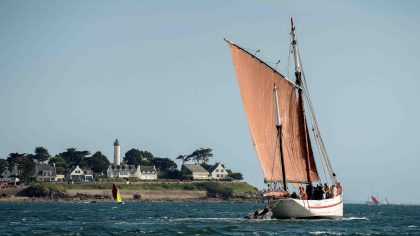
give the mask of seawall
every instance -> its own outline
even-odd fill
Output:
[[[121,196],[125,199],[132,199],[137,198],[143,200],[180,200],[199,199],[207,197],[207,191],[201,191],[179,190],[120,190]],[[70,196],[76,196],[81,194],[86,195],[93,196],[97,195],[102,196],[112,197],[110,190],[104,190],[92,189],[88,190],[72,189],[67,189],[66,194]]]

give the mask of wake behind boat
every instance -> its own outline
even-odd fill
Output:
[[[273,201],[268,208],[272,211],[274,218],[324,218],[339,219],[343,217],[343,197],[341,185],[337,180],[323,142],[315,115],[302,66],[293,20],[291,18],[291,52],[294,56],[295,72],[295,82],[291,81],[257,57],[231,41],[225,39],[230,48],[254,146],[265,176],[264,182],[269,186],[265,196]],[[311,142],[311,139],[315,141],[318,152],[316,161]],[[325,176],[322,181],[319,175],[318,169],[322,169]],[[313,133],[309,133],[308,124],[312,126]],[[309,116],[305,113],[305,109],[309,111]],[[313,183],[319,183],[315,188]]]

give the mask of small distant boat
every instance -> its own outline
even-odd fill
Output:
[[[114,200],[116,200],[118,204],[124,204],[123,200],[122,199],[121,195],[116,185],[114,184],[113,183],[112,191],[112,195]]]
[[[379,202],[376,197],[372,196],[371,197],[371,203],[374,205],[379,205]]]
[[[376,196],[371,195],[369,200],[365,202],[367,203],[365,204],[372,205],[385,205],[389,204],[388,199],[386,198],[382,201],[380,201],[378,196],[374,197]]]

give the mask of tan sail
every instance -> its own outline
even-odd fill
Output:
[[[282,125],[282,143],[287,182],[301,183],[308,182],[307,169],[307,158],[309,158],[310,168],[310,177],[311,181],[315,182],[319,180],[307,130],[307,125],[302,123],[303,109],[299,104],[296,86],[266,64],[238,46],[229,42],[231,52],[245,109],[253,142],[263,170],[266,181],[271,182],[279,182],[283,181],[281,163],[279,151],[279,143],[276,125],[276,114],[273,89],[275,83],[278,87],[278,96],[280,116]]]

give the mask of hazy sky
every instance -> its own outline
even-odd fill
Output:
[[[45,146],[53,155],[70,147],[94,152],[100,150],[112,160],[114,138],[120,139],[122,154],[132,148],[147,150],[157,156],[174,158],[181,154],[188,154],[198,147],[214,148],[214,161],[221,161],[234,170],[242,172],[248,182],[262,188],[263,175],[253,148],[229,50],[222,38],[226,37],[247,49],[260,49],[259,57],[270,62],[282,60],[278,67],[281,73],[286,74],[291,15],[295,18],[304,70],[308,80],[321,131],[334,168],[344,186],[345,198],[350,201],[363,201],[370,195],[371,189],[382,198],[387,196],[391,202],[405,202],[420,203],[420,171],[420,108],[420,74],[419,70],[420,40],[420,3],[416,1],[173,1],[2,1],[0,6],[0,156],[4,158],[11,152],[32,153],[36,146]]]

